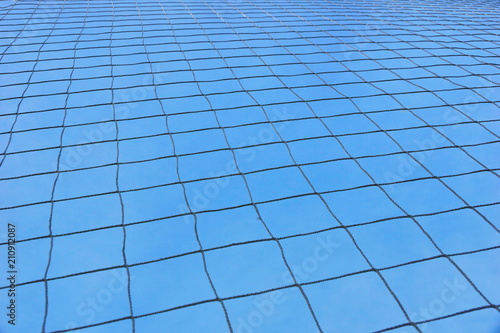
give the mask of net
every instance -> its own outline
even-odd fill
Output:
[[[494,282],[498,273],[499,141],[498,101],[499,64],[498,3],[494,1],[271,0],[267,1],[19,1],[1,2],[1,144],[0,177],[2,240],[6,260],[15,237],[15,264],[6,277],[14,276],[14,296],[9,296],[10,280],[1,284],[2,305],[15,300],[15,326],[5,317],[0,326],[5,332],[154,332],[161,330],[176,332],[493,332],[499,329],[499,295]]]

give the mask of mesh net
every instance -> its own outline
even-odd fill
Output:
[[[3,253],[8,254],[7,223],[16,226],[16,326],[2,320],[0,327],[7,332],[155,332],[162,330],[177,332],[493,332],[499,329],[499,294],[494,282],[498,273],[499,145],[499,9],[497,1],[270,0],[266,1],[18,1],[1,1],[1,72],[0,181]],[[2,304],[9,304],[8,281],[1,287]]]

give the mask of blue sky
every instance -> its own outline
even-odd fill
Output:
[[[498,277],[499,240],[499,67],[498,8],[487,2],[346,0],[226,1],[1,1],[0,86],[0,220],[0,248],[7,262],[8,222],[16,226],[16,326],[2,314],[0,332],[207,332],[255,333],[288,332],[457,332],[500,333]],[[11,299],[5,278],[0,290],[0,301],[4,310]]]

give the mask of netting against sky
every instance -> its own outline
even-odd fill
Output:
[[[271,0],[267,1],[0,1],[1,30],[0,149],[1,237],[1,251],[7,258],[7,222],[17,226],[17,325],[11,326],[2,314],[1,332],[269,332],[462,332],[491,333],[500,331],[498,273],[500,175],[499,100],[500,9],[498,1]],[[0,300],[8,305],[8,280],[3,280]]]

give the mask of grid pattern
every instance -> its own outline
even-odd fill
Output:
[[[20,228],[17,245],[22,265],[18,283],[19,322],[15,328],[0,323],[9,332],[156,332],[164,327],[171,332],[493,332],[498,329],[500,296],[494,282],[498,276],[500,176],[499,148],[500,10],[497,1],[346,0],[186,1],[21,1],[1,1],[1,59],[0,184],[2,220],[14,222]],[[2,282],[2,301],[8,286]]]

